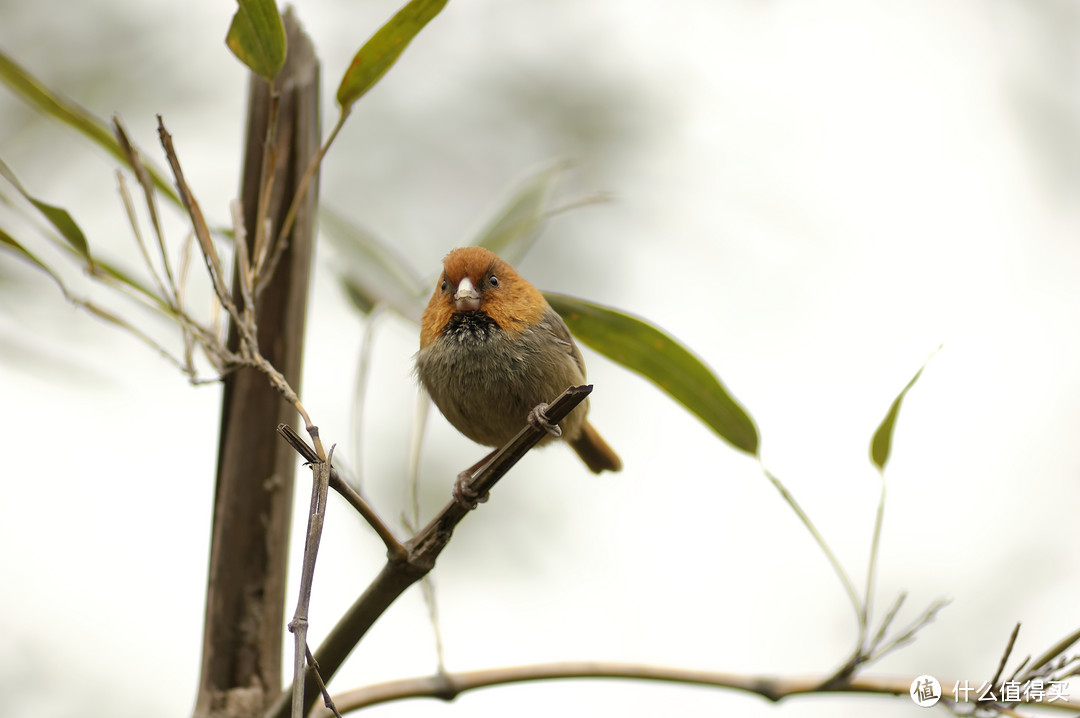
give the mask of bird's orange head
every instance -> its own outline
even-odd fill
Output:
[[[548,305],[541,293],[494,253],[481,247],[471,246],[453,250],[444,259],[443,272],[422,317],[421,347],[425,347],[439,335],[455,315],[472,312],[484,313],[502,330],[515,334],[540,321]]]

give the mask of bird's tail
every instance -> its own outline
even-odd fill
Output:
[[[582,433],[576,438],[569,442],[571,446],[591,471],[599,473],[605,470],[612,471],[619,471],[622,467],[622,461],[587,420],[583,425]]]

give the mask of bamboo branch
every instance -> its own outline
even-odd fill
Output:
[[[401,557],[390,556],[381,571],[335,626],[315,653],[322,678],[328,681],[375,622],[401,594],[433,569],[438,556],[447,545],[455,528],[471,511],[456,500],[451,500],[432,520],[404,545],[405,551]],[[547,434],[544,430],[527,423],[510,442],[497,451],[469,480],[468,487],[480,495],[489,492],[502,477],[532,448]],[[592,390],[591,385],[569,388],[553,401],[545,412],[551,422],[558,423],[585,399]],[[269,718],[287,718],[291,705],[291,690],[283,692],[265,715]],[[306,711],[311,709],[317,695],[317,686],[314,678],[309,672],[304,690]]]
[[[466,692],[488,687],[547,680],[578,679],[618,679],[694,685],[733,690],[758,695],[772,702],[802,695],[839,694],[864,694],[888,696],[901,696],[909,694],[914,677],[857,677],[841,685],[823,688],[823,676],[782,677],[749,675],[611,662],[557,662],[553,663],[479,670],[397,680],[345,692],[334,696],[334,704],[342,714],[379,704],[410,698],[434,698],[449,701]],[[1024,702],[1029,706],[1075,712],[1075,705],[1064,701],[1051,703],[1029,700]],[[948,689],[955,685],[957,681],[941,681],[943,700],[958,700]],[[315,710],[311,718],[327,718],[327,711]]]
[[[289,629],[294,635],[294,662],[292,708],[292,718],[302,718],[304,702],[304,684],[299,679],[303,676],[308,652],[307,641],[308,615],[315,567],[324,524],[327,496],[330,474],[329,468],[335,448],[331,447],[325,463],[321,461],[313,465],[313,478],[298,602],[292,619],[289,624]]]
[[[388,555],[402,561],[406,554],[406,550],[389,527],[374,510],[341,476],[331,464],[329,480],[329,487],[337,492],[356,510],[375,531],[387,548]],[[277,431],[301,456],[307,463],[315,465],[321,462],[315,449],[309,446],[298,433],[286,424],[280,424]]]

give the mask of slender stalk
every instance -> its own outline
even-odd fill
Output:
[[[1009,658],[1015,645],[1021,626],[1022,625],[1018,622],[1010,636],[1004,652],[1000,660],[996,673],[990,682],[991,686],[996,686],[1004,671]]]
[[[298,184],[297,189],[284,220],[277,234],[277,240],[274,244],[274,251],[256,286],[256,296],[260,295],[274,273],[278,263],[287,246],[287,239],[297,215],[303,204],[310,185],[316,176],[322,160],[343,126],[349,113],[343,111],[326,140],[308,165]]]
[[[406,549],[397,539],[389,527],[370,506],[340,475],[331,464],[329,486],[342,496],[365,520],[375,531],[386,547],[388,555],[395,560],[404,560],[406,556]],[[320,462],[317,452],[305,442],[296,431],[286,424],[282,424],[277,427],[278,432],[306,462],[314,465]]]
[[[363,417],[368,391],[368,383],[374,344],[374,335],[376,326],[385,309],[382,304],[378,304],[368,314],[362,335],[359,356],[357,362],[354,397],[355,397],[352,422],[354,429],[353,435],[352,462],[355,472],[354,477],[358,486],[363,486],[363,435],[362,428],[365,424]]]
[[[886,500],[886,484],[883,472],[879,472],[881,485],[878,505],[876,511],[870,550],[865,596],[862,611],[860,615],[860,632],[859,645],[864,649],[868,648],[865,642],[868,635],[873,601],[880,541],[883,522],[883,516]]]
[[[251,256],[253,273],[244,280],[253,287],[256,277],[261,276],[268,250],[269,217],[267,213],[274,185],[278,161],[275,138],[277,133],[281,98],[274,83],[270,83],[269,90],[268,119],[263,142],[262,166],[260,175],[257,212],[256,216],[261,219],[256,224]]]
[[[822,535],[805,512],[779,479],[770,472],[762,465],[763,472],[795,513],[822,550],[841,582],[858,616],[862,611],[862,605],[854,585],[852,581]]]
[[[117,170],[116,174],[121,200],[142,259],[165,303],[171,308],[175,308],[175,297],[166,288],[150,257],[135,211],[133,199],[129,191],[122,171]]]
[[[164,272],[170,291],[164,294],[167,300],[174,303],[179,307],[179,286],[174,278],[158,213],[154,180],[135,146],[130,142],[125,128],[118,115],[113,117],[113,128],[122,152],[137,178],[143,190],[145,202],[155,234]]]
[[[313,466],[313,478],[298,602],[289,629],[294,635],[294,663],[292,701],[292,718],[302,718],[304,711],[304,681],[300,679],[304,674],[307,652],[308,613],[310,604],[314,571],[323,529],[332,458],[335,447],[331,447],[326,462],[319,462]]]

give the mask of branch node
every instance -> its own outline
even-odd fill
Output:
[[[440,669],[432,678],[432,697],[449,702],[454,700],[461,693],[461,689],[454,677],[454,676],[444,670]]]

